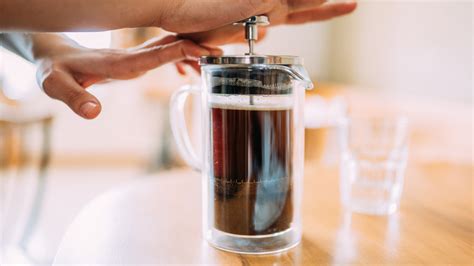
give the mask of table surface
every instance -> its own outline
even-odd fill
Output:
[[[86,206],[69,228],[62,241],[55,260],[55,264],[80,264],[84,263],[115,264],[260,264],[309,265],[317,263],[329,264],[364,263],[378,264],[383,263],[440,263],[473,264],[472,165],[463,166],[448,164],[417,164],[408,167],[404,192],[400,210],[391,216],[373,216],[345,213],[340,206],[338,196],[338,172],[336,167],[313,163],[306,166],[304,185],[303,214],[304,232],[301,244],[287,252],[276,255],[256,256],[233,254],[211,248],[201,237],[200,175],[190,170],[176,170],[145,178],[109,192],[99,197]]]
[[[410,158],[407,169],[400,210],[391,216],[373,216],[345,213],[340,206],[338,186],[339,182],[337,165],[325,162],[323,151],[329,149],[329,132],[314,130],[306,130],[306,156],[303,204],[302,208],[304,233],[301,244],[287,252],[276,255],[259,256],[239,255],[217,250],[209,246],[201,237],[201,183],[199,174],[187,169],[172,171],[139,179],[98,197],[85,207],[68,229],[57,252],[55,264],[228,264],[235,265],[264,264],[303,265],[326,264],[413,264],[426,263],[474,264],[473,241],[474,237],[472,135],[472,107],[425,102],[418,99],[404,99],[382,98],[379,94],[373,97],[351,93],[358,90],[344,90],[337,94],[332,88],[325,97],[342,96],[348,103],[352,114],[404,114],[411,120]]]

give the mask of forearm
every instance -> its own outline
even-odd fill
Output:
[[[131,27],[150,26],[158,26],[161,16],[166,8],[175,2],[175,0],[0,0],[0,31],[45,31],[52,32],[75,31],[100,30],[106,30]]]
[[[80,48],[80,46],[76,43],[62,34],[48,33],[4,33],[0,35],[0,42],[5,48],[33,63],[42,58],[49,57],[75,49]]]

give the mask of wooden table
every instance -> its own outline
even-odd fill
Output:
[[[64,236],[55,260],[55,264],[200,264],[259,265],[372,264],[474,264],[473,244],[474,232],[473,194],[472,119],[473,107],[454,104],[428,102],[418,98],[397,98],[356,92],[362,90],[329,88],[319,89],[318,93],[326,97],[342,97],[347,101],[349,110],[354,114],[401,114],[410,118],[411,130],[410,155],[400,209],[393,215],[385,217],[345,213],[340,207],[338,187],[339,180],[337,165],[324,164],[322,153],[329,141],[328,132],[307,130],[307,155],[305,173],[303,207],[303,222],[304,230],[302,243],[288,252],[271,256],[254,256],[238,255],[217,250],[209,246],[201,237],[201,187],[199,174],[186,169],[171,171],[139,180],[100,196],[83,209]]]
[[[79,214],[65,235],[56,257],[55,264],[192,264],[246,265],[253,264],[309,265],[320,264],[371,264],[434,263],[473,264],[473,254],[472,165],[420,164],[409,166],[400,211],[388,217],[370,216],[344,213],[340,206],[338,196],[338,173],[336,167],[313,163],[306,166],[303,208],[304,233],[302,243],[288,252],[271,256],[256,256],[238,255],[217,250],[211,247],[201,238],[200,175],[189,170],[176,170],[139,180],[105,194],[94,200]]]

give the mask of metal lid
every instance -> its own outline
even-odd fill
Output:
[[[303,63],[302,58],[294,56],[283,56],[261,55],[237,55],[233,56],[224,56],[218,57],[204,56],[200,58],[199,63],[201,65],[252,65],[256,64],[279,65],[302,65]]]

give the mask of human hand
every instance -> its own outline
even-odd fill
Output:
[[[284,24],[301,24],[311,22],[328,20],[332,18],[345,15],[354,11],[357,6],[357,2],[333,3],[326,3],[326,0],[286,0],[284,1],[278,1],[268,13],[261,13],[269,16],[270,26],[274,26]],[[222,27],[208,31],[193,33],[188,33],[180,34],[181,37],[192,40],[197,43],[210,46],[215,46],[232,43],[245,42],[244,35],[244,30],[242,26],[227,25]],[[265,36],[266,28],[260,27],[259,32],[259,38],[261,39]]]
[[[101,105],[97,98],[85,90],[90,86],[107,79],[118,79],[122,80],[134,78],[154,68],[170,62],[178,62],[183,60],[196,61],[200,56],[221,54],[220,49],[202,47],[188,40],[181,40],[174,36],[168,36],[162,39],[154,39],[137,47],[129,49],[91,49],[77,46],[69,47],[60,53],[50,54],[38,60],[38,66],[37,78],[40,85],[48,96],[61,101],[68,105],[75,113],[86,119],[92,119],[98,116],[101,110]]]

